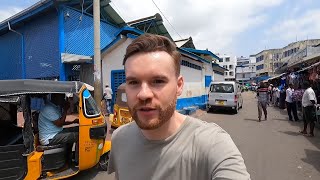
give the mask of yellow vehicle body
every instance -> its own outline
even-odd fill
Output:
[[[17,154],[22,160],[15,165],[14,168],[20,167],[19,163],[22,163],[21,166],[26,166],[26,168],[22,169],[19,177],[13,179],[20,179],[22,178],[27,180],[44,179],[64,179],[75,175],[80,171],[88,169],[98,165],[105,171],[108,159],[108,154],[111,148],[111,141],[106,141],[107,123],[99,110],[94,111],[91,109],[96,109],[94,101],[85,85],[82,85],[77,92],[79,95],[78,107],[79,131],[79,142],[78,140],[79,153],[78,166],[67,164],[60,168],[52,170],[44,170],[46,155],[50,150],[44,150],[40,148],[38,137],[38,134],[33,133],[34,140],[30,152]],[[13,145],[0,145],[0,150],[11,152],[16,147],[22,148],[24,144]],[[9,177],[13,172],[7,172],[7,174],[0,174],[0,179]],[[27,124],[28,120],[26,120],[22,129],[30,128],[31,126]],[[0,106],[1,104],[1,98],[5,98],[0,94]],[[55,163],[53,157],[49,160]],[[0,172],[4,171],[6,170],[0,168]],[[0,157],[0,163],[3,158],[7,157]],[[7,165],[3,164],[0,164],[1,167]],[[25,116],[26,113],[22,114]]]
[[[115,129],[119,127],[132,121],[133,120],[128,108],[125,90],[125,82],[118,87],[115,100],[114,109],[114,113],[109,116],[109,120],[111,123],[111,128]]]

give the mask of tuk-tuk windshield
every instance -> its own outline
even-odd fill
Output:
[[[96,105],[95,101],[88,90],[87,89],[83,91],[83,95],[84,109],[85,116],[90,117],[95,117],[100,115],[100,112]]]

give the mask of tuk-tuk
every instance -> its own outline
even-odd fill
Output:
[[[74,81],[70,81],[64,82],[60,81],[38,80],[0,80],[0,175],[0,179],[24,179],[28,180],[43,179],[61,179],[70,177],[76,174],[80,171],[99,165],[104,171],[107,167],[108,159],[108,154],[111,148],[111,142],[105,140],[107,131],[107,124],[98,108],[85,83]],[[41,145],[39,141],[39,132],[37,126],[37,115],[41,107],[41,103],[44,97],[49,97],[52,93],[68,95],[71,95],[74,103],[74,110],[71,115],[79,119],[79,135],[78,139],[79,155],[77,160],[78,164],[73,164],[68,158],[73,152],[68,152],[64,144],[52,145]],[[69,128],[64,126],[63,128]]]
[[[119,127],[132,121],[132,117],[129,111],[129,109],[127,103],[127,99],[125,89],[125,83],[122,83],[117,89],[114,106],[114,114],[110,114],[109,116],[109,120],[111,123],[111,128],[114,129],[118,128]]]

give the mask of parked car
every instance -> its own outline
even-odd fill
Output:
[[[236,114],[237,114],[239,109],[242,108],[243,104],[243,100],[241,92],[241,85],[235,82],[231,81],[225,81],[223,82],[211,82],[209,91],[208,96],[208,100],[207,104],[209,112],[210,111],[212,111],[216,109],[230,109]]]

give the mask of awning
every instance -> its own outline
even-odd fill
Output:
[[[320,62],[316,62],[318,63],[313,64],[298,71],[297,70],[298,73],[301,72],[308,70],[319,65],[320,65]]]
[[[287,73],[284,73],[277,75],[266,80],[271,80],[276,79],[286,74]]]
[[[62,63],[90,63],[92,61],[92,57],[91,56],[87,56],[74,54],[65,53],[61,53],[61,59]]]

